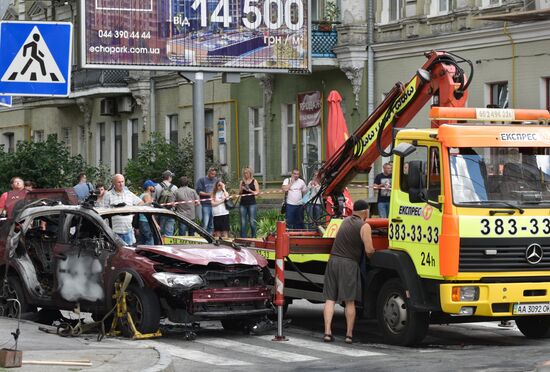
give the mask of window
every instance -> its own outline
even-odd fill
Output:
[[[15,152],[15,148],[14,133],[12,132],[7,132],[9,133],[4,133],[4,140],[5,150],[9,153],[13,153]]]
[[[303,176],[305,180],[310,180],[313,173],[316,169],[320,168],[321,162],[321,130],[320,126],[302,128],[302,143],[303,165]]]
[[[428,200],[433,200],[437,201],[439,196],[441,192],[441,183],[440,162],[439,149],[436,147],[430,147],[430,154],[428,174],[428,193],[427,191]]]
[[[114,121],[115,137],[114,143],[115,167],[115,173],[121,173],[122,171],[122,122],[120,121]]]
[[[402,18],[402,0],[383,0],[382,3],[381,20],[381,24],[386,24],[396,22]],[[440,1],[438,0],[432,0],[435,1]]]
[[[106,150],[105,123],[98,123],[98,147],[97,145],[98,153],[98,158],[99,162],[105,164],[107,160]]]
[[[545,106],[547,110],[550,110],[550,78],[546,78],[545,81]]]
[[[297,161],[297,149],[296,126],[296,104],[283,104],[281,113],[283,124],[281,128],[282,132],[281,139],[282,137],[281,155],[282,163],[281,161],[282,168],[281,170],[282,174],[289,174],[292,170],[298,166]]]
[[[176,144],[179,142],[178,139],[178,116],[179,115],[176,114],[172,115],[168,115],[167,117],[166,128],[166,139],[170,141],[172,143]]]
[[[70,154],[72,152],[71,133],[71,128],[62,128],[62,135],[61,137],[63,142],[69,151]]]
[[[430,11],[430,15],[433,16],[445,15],[449,13],[452,9],[452,0],[431,0]]]
[[[491,107],[498,108],[509,108],[508,83],[506,82],[499,82],[497,83],[493,83],[489,84],[490,96],[489,103]]]
[[[264,116],[263,118],[264,108],[249,108],[249,163],[252,169],[258,174],[262,174],[264,168],[263,153],[264,147],[263,143],[264,129]]]
[[[139,124],[138,119],[131,119],[130,122],[130,130],[131,136],[130,140],[131,146],[131,150],[129,154],[131,158],[132,159],[136,159],[138,154],[139,148],[139,139],[138,135],[139,129]]]
[[[33,137],[35,143],[39,143],[44,142],[44,130],[35,130],[33,135],[34,139]]]
[[[482,8],[493,7],[499,6],[502,5],[502,0],[482,0]]]

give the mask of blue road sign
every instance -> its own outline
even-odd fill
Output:
[[[0,106],[12,107],[12,97],[10,96],[1,96],[0,94]]]
[[[21,96],[67,96],[70,92],[70,75],[72,48],[72,23],[48,22],[0,22],[0,48],[1,52],[0,65],[0,94],[5,94]]]

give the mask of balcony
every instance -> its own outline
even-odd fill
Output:
[[[323,30],[326,24],[317,22],[312,22],[312,46],[311,44],[312,51],[312,58],[336,58],[336,54],[333,52],[333,48],[336,46],[338,39],[338,33],[335,28],[334,29],[335,24],[330,24],[327,31]]]
[[[129,77],[129,70],[99,70],[91,69],[73,68],[71,82],[71,91],[76,92],[98,88],[106,88],[127,87],[127,80]]]

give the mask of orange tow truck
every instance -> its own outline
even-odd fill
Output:
[[[550,337],[550,126],[550,113],[545,110],[529,110],[464,108],[469,81],[459,64],[465,60],[445,52],[431,52],[426,55],[428,60],[407,85],[397,84],[378,108],[322,168],[322,186],[318,197],[336,199],[335,212],[338,216],[342,191],[357,173],[369,170],[380,153],[393,156],[393,175],[389,219],[367,219],[372,228],[375,250],[364,273],[362,315],[368,318],[376,318],[386,342],[401,345],[412,345],[421,341],[426,334],[430,323],[448,323],[514,319],[521,332],[529,338]],[[273,266],[275,245],[280,244],[287,248],[284,295],[288,302],[299,298],[321,303],[324,270],[334,238],[316,232],[288,231],[266,241],[253,241],[258,250],[268,258]],[[433,104],[430,113],[431,129],[402,129],[431,98]],[[326,231],[336,231],[330,227],[339,222],[334,217]],[[392,143],[390,154],[382,151]]]

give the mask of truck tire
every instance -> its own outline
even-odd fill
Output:
[[[541,338],[546,338],[550,337],[550,316],[524,316],[515,318],[516,325],[525,337],[534,339]]]
[[[28,303],[22,284],[17,276],[9,275],[7,282],[7,293],[6,298],[1,301],[2,305],[0,305],[0,316],[15,318],[19,318],[19,310],[23,313],[32,312],[36,311],[36,308]],[[3,302],[9,299],[17,299],[20,304],[20,309],[16,302],[12,301]]]
[[[429,324],[429,313],[412,310],[405,295],[405,291],[399,279],[389,279],[382,287],[378,295],[377,302],[377,320],[385,341],[391,344],[406,346],[415,344],[421,341],[425,336],[427,332]]]
[[[126,290],[126,299],[128,310],[132,317],[134,323],[139,332],[144,333],[154,333],[159,329],[160,319],[160,306],[158,298],[154,291],[152,289],[145,287],[141,287],[136,284],[130,284]]]

